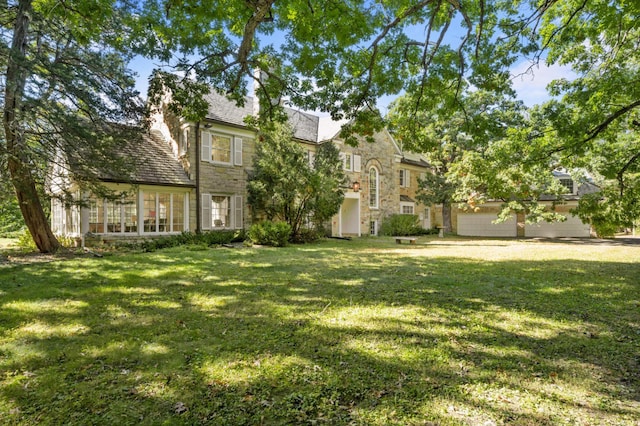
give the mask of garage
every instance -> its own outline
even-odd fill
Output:
[[[497,237],[517,237],[517,232],[516,220],[513,216],[509,220],[497,224],[491,223],[497,219],[497,214],[493,213],[465,213],[463,214],[458,214],[457,221],[458,219],[457,234],[463,236],[474,236]]]
[[[544,221],[536,224],[529,224],[525,225],[525,237],[531,237],[553,238],[564,237],[590,237],[590,228],[589,224],[585,224],[576,216],[569,214],[566,221],[562,222],[548,222]]]

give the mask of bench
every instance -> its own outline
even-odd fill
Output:
[[[404,241],[409,241],[409,244],[415,244],[416,242],[416,238],[414,237],[394,237],[397,244],[401,244],[403,240]]]

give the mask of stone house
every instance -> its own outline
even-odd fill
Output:
[[[148,237],[200,230],[247,229],[250,225],[251,216],[247,203],[247,181],[255,153],[256,135],[244,122],[245,117],[255,114],[258,106],[252,98],[247,98],[242,108],[213,91],[207,97],[209,110],[204,120],[194,123],[177,116],[162,104],[153,117],[150,131],[131,143],[124,154],[135,158],[138,166],[134,175],[123,178],[105,176],[104,182],[109,188],[124,192],[120,201],[97,199],[90,194],[75,194],[88,202],[86,207],[67,207],[54,198],[52,202],[52,223],[55,234],[81,238],[88,234],[108,240]],[[351,184],[345,191],[345,199],[340,211],[332,220],[332,234],[337,236],[350,235],[377,235],[382,220],[393,213],[418,214],[424,226],[430,227],[434,220],[432,209],[421,205],[415,199],[419,177],[428,171],[428,164],[418,155],[402,151],[387,130],[376,133],[372,144],[361,140],[357,147],[348,146],[338,137],[339,125],[327,118],[287,108],[286,112],[294,132],[294,140],[305,147],[311,161],[319,144],[334,143],[340,148],[344,168]],[[54,178],[50,190],[54,194],[62,188],[73,188],[73,178]]]

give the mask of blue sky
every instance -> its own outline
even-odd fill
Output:
[[[543,65],[531,67],[530,61],[524,60],[515,65],[511,70],[513,77],[513,85],[518,94],[518,96],[527,106],[531,106],[542,103],[550,98],[545,88],[552,80],[560,78],[567,78],[571,79],[575,74],[567,67],[563,67],[556,65],[549,67]],[[148,83],[148,79],[155,65],[152,61],[142,58],[138,58],[131,63],[132,68],[138,75],[136,83],[136,87],[143,97],[146,97]],[[378,106],[383,114],[387,112],[389,103],[394,100],[397,96],[387,96],[380,99]],[[524,73],[529,70],[527,74]]]
[[[521,100],[528,106],[542,103],[550,98],[545,88],[552,80],[560,78],[567,78],[571,79],[574,75],[569,68],[555,65],[550,67],[543,65],[532,67],[529,61],[525,59],[514,65],[511,71],[513,78],[513,86]],[[136,87],[143,97],[146,97],[149,76],[154,68],[160,66],[145,58],[138,58],[130,65],[138,75]],[[461,23],[461,17],[455,17],[445,37],[444,42],[456,47],[464,36],[465,31]],[[258,33],[257,37],[261,39],[261,44],[271,44],[277,48],[282,46],[284,42],[284,36],[282,32],[277,31],[269,35]],[[410,38],[417,40],[423,40],[425,36],[425,23],[407,26],[404,30]],[[383,114],[387,113],[389,105],[398,95],[380,97],[377,105]]]

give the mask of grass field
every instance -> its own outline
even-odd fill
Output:
[[[388,238],[366,238],[350,241],[331,240],[310,245],[281,248],[178,248],[143,254],[129,253],[67,259],[25,258],[0,261],[0,424],[171,424],[492,425],[637,425],[640,418],[640,247],[601,243],[422,238],[414,245],[397,245]]]

